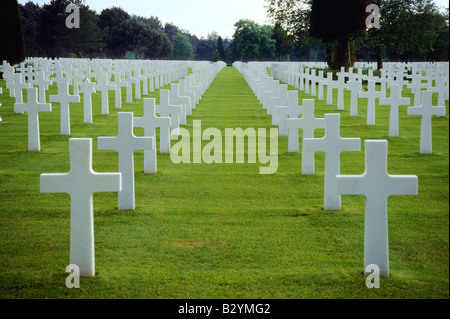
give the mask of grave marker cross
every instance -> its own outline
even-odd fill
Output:
[[[314,138],[315,130],[325,128],[325,119],[316,118],[314,113],[314,100],[303,100],[303,117],[299,119],[288,119],[289,137],[289,152],[299,152],[299,145],[298,130],[302,128],[303,134],[303,141],[307,138]],[[315,173],[315,156],[314,152],[309,152],[304,149],[305,142],[301,143],[303,148],[302,153],[302,174],[307,175],[311,175]]]
[[[118,192],[121,188],[121,173],[97,173],[92,170],[92,139],[70,139],[70,172],[67,174],[42,174],[40,177],[40,191],[43,193],[68,193],[71,198],[70,246],[70,263],[78,265],[80,269],[80,275],[84,277],[95,277],[94,231],[93,214],[93,194],[100,192]]]
[[[391,94],[390,98],[380,98],[379,103],[381,105],[390,105],[390,114],[389,137],[399,137],[399,106],[403,105],[410,106],[410,98],[402,98],[402,94],[401,90],[400,85],[394,83],[391,87]]]
[[[342,152],[349,151],[361,151],[361,138],[342,138],[340,135],[340,114],[325,114],[325,137],[320,139],[308,138],[304,139],[304,143],[303,150],[306,152],[324,152],[325,154],[324,208],[326,210],[341,210],[341,198],[336,189],[336,175],[340,175],[340,156]]]
[[[39,121],[39,112],[51,112],[52,109],[51,104],[39,103],[37,100],[37,88],[27,88],[27,104],[17,104],[17,102],[14,106],[14,111],[17,113],[28,113],[28,151],[40,151],[40,144]]]
[[[368,265],[375,264],[380,268],[380,274],[384,276],[389,276],[389,259],[388,236],[387,211],[387,201],[389,196],[396,195],[418,195],[418,176],[388,175],[387,170],[388,148],[388,141],[369,140],[371,141],[365,141],[365,152],[366,170],[364,174],[359,176],[346,176],[338,175],[336,178],[337,192],[342,195],[362,195],[366,196],[365,217],[364,256],[364,270]]]
[[[58,95],[53,95],[49,96],[50,102],[55,103],[60,103],[61,107],[61,120],[60,118],[61,126],[61,135],[70,135],[70,103],[80,103],[80,97],[69,94],[69,82],[59,82],[57,86],[58,86]]]
[[[151,150],[154,146],[154,137],[136,137],[133,133],[133,113],[119,113],[118,117],[119,135],[116,137],[98,137],[98,150],[111,150],[119,152],[119,170],[122,175],[122,189],[119,193],[119,210],[135,210],[135,196],[134,173],[134,152],[138,150]]]
[[[422,94],[422,104],[418,106],[410,107],[408,109],[408,115],[417,115],[421,116],[420,148],[420,152],[423,154],[432,154],[432,118],[434,115],[441,116],[445,116],[446,112],[446,108],[443,106],[432,106],[432,91],[423,91]]]

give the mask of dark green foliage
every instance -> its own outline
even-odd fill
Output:
[[[218,50],[216,50],[214,55],[212,59],[210,60],[213,62],[223,61],[222,60],[222,58]]]
[[[95,11],[91,10],[88,6],[84,5],[84,1],[80,0],[53,0],[49,3],[44,5],[41,9],[35,8],[38,12],[37,16],[38,33],[35,39],[32,38],[25,41],[38,44],[33,50],[36,50],[40,56],[55,57],[65,56],[82,58],[85,57],[95,57],[99,56],[105,46],[104,40],[105,34],[98,26],[98,16]],[[66,19],[69,15],[66,11],[66,7],[70,4],[75,4],[79,6],[80,10],[80,28],[74,28],[70,29],[66,27]]]
[[[0,55],[0,61],[6,60],[13,65],[25,61],[25,47],[21,19],[17,0],[2,0],[0,3],[0,34],[1,38]]]
[[[189,38],[185,35],[180,32],[175,35],[174,36],[172,41],[173,47],[173,53],[172,58],[175,60],[192,60],[194,56],[193,49],[193,47],[189,41]]]
[[[414,1],[392,0],[379,1],[381,17],[381,29],[370,29],[357,43],[358,54],[363,58],[367,59],[376,58],[381,69],[383,58],[387,58],[398,61],[422,61],[427,59],[448,61],[448,8],[446,13],[439,12],[439,10],[432,0],[418,0]]]
[[[220,60],[226,62],[227,60],[225,51],[222,37],[219,37],[217,43],[217,50],[220,56]]]
[[[195,50],[195,59],[198,60],[208,60],[214,55],[216,48],[216,43],[207,39],[201,38],[198,42],[197,46]]]
[[[130,19],[130,15],[122,9],[118,7],[111,7],[113,8],[103,9],[99,17],[98,26],[102,29],[108,28],[111,31],[114,27],[119,25],[129,19]]]
[[[312,0],[311,14],[310,35],[323,41],[329,44],[328,51],[328,63],[333,70],[344,66],[348,70],[356,61],[354,51],[354,39],[363,34],[366,29],[366,19],[368,15],[365,8],[370,4],[371,0],[343,0],[339,1],[329,0]]]
[[[332,0],[312,0],[310,34],[314,37],[318,38],[326,42],[338,41],[359,36],[366,30],[366,18],[368,15],[366,12],[366,7],[372,1],[368,0],[342,0],[338,1]]]
[[[276,54],[278,61],[281,61],[281,56],[289,54],[292,50],[292,36],[289,36],[286,30],[284,29],[283,28],[279,22],[277,22],[274,27],[273,30],[272,39],[276,41],[275,42]]]
[[[253,21],[246,19],[242,19],[235,24],[235,29],[234,38],[241,56],[246,59],[253,59],[255,60],[267,58],[273,58],[275,55],[275,40],[271,39],[272,33],[272,28],[269,26],[261,26]]]
[[[22,17],[22,25],[24,34],[25,46],[27,55],[34,57],[40,56],[43,54],[41,45],[38,40],[39,38],[39,18],[42,9],[37,5],[32,2],[28,2],[24,5],[19,5],[20,12]]]
[[[169,40],[162,30],[151,29],[150,26],[141,20],[135,18],[131,18],[114,27],[113,28],[108,39],[108,47],[111,51],[111,54],[117,58],[123,58],[128,50],[134,51],[137,59],[149,57],[150,58],[166,58],[170,57],[171,51],[170,41]]]

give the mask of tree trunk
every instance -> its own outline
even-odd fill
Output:
[[[381,47],[377,47],[376,52],[377,60],[378,70],[381,70],[383,67],[383,51]]]
[[[80,59],[84,58],[84,57],[81,51],[77,49],[73,46],[72,45],[72,49],[75,54],[76,54],[77,58],[81,58]]]
[[[337,48],[338,52],[337,51],[338,60],[336,64],[338,63],[340,64],[336,67],[344,67],[347,73],[352,66],[353,68],[354,62],[354,42],[352,38],[351,37],[347,37],[338,42]]]
[[[327,64],[331,69],[334,64],[334,51],[333,44],[327,44],[326,50],[327,60]]]

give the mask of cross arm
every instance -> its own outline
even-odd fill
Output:
[[[120,173],[93,173],[93,185],[92,185],[95,192],[120,192],[122,189],[122,174]]]
[[[336,189],[338,194],[343,195],[360,195],[367,196],[370,191],[366,187],[367,182],[365,180],[365,174],[356,176],[340,175],[336,175]]]
[[[389,182],[388,196],[399,195],[418,195],[418,177],[413,175],[389,175],[390,183]]]
[[[98,137],[98,149],[101,150],[111,150],[118,151],[117,146],[117,137]]]
[[[40,192],[43,193],[69,193],[69,190],[65,189],[65,185],[69,185],[67,184],[70,183],[69,174],[65,173],[67,174],[41,174],[40,179]]]

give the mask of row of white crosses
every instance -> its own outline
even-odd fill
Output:
[[[302,174],[314,174],[314,152],[325,152],[324,210],[341,210],[341,195],[352,194],[358,194],[366,197],[365,221],[364,270],[367,266],[375,264],[379,267],[381,275],[389,276],[389,258],[387,222],[387,199],[393,195],[418,195],[418,176],[393,176],[388,174],[387,167],[388,142],[384,140],[369,140],[365,141],[366,161],[366,172],[360,176],[340,176],[340,158],[342,152],[361,151],[361,138],[341,138],[340,114],[326,114],[324,119],[314,118],[314,100],[303,100],[303,106],[298,106],[298,91],[288,91],[290,100],[287,106],[276,107],[275,112],[282,118],[286,120],[290,135],[289,146],[289,151],[298,151],[298,130],[303,129]],[[259,72],[248,72],[248,68],[242,67],[238,62],[239,69],[245,73],[251,87],[255,85],[268,85],[263,81],[258,82],[251,75]],[[325,129],[325,136],[321,138],[314,138],[314,131],[320,128]],[[292,107],[297,109],[290,114],[286,110]],[[293,116],[287,118],[288,114]],[[303,115],[301,119],[297,117]]]
[[[169,91],[161,90],[161,104],[156,107],[154,98],[144,98],[144,105],[145,114],[143,118],[135,118],[132,113],[118,113],[118,137],[98,137],[98,150],[115,151],[119,153],[119,173],[95,173],[92,169],[92,139],[70,139],[70,158],[71,168],[68,174],[41,174],[40,187],[42,193],[68,193],[71,197],[70,263],[78,265],[80,269],[80,277],[95,277],[95,263],[93,215],[93,194],[100,192],[118,192],[118,210],[135,210],[134,152],[138,150],[144,150],[144,159],[145,173],[156,173],[156,156],[155,127],[161,127],[161,132],[165,131],[170,135],[169,127],[173,117],[156,117],[157,107],[161,113],[163,107],[169,108],[173,107],[168,100]],[[217,73],[224,65],[220,63],[215,66],[195,72],[201,87],[198,92],[203,95]],[[133,134],[136,127],[143,127],[145,131],[145,136],[139,138]],[[189,100],[185,100],[186,103],[178,108],[189,107]],[[175,111],[169,111],[170,115],[181,112]],[[194,96],[195,100],[202,97]]]
[[[408,106],[412,103],[409,98],[402,97],[402,93],[405,86],[411,89],[414,96],[414,108],[408,108],[408,115],[418,115],[422,117],[420,137],[421,141],[420,152],[424,154],[432,153],[432,147],[431,118],[435,115],[440,117],[445,116],[445,102],[448,98],[449,81],[448,76],[448,63],[443,63],[440,68],[428,69],[412,67],[411,83],[404,79],[408,76],[407,69],[402,65],[388,64],[389,68],[381,70],[381,77],[375,77],[371,68],[367,75],[363,75],[361,67],[356,74],[351,68],[348,73],[343,69],[337,74],[338,80],[334,82],[332,72],[327,73],[327,77],[323,79],[323,72],[319,70],[319,76],[314,75],[316,71],[301,67],[299,72],[291,71],[291,75],[283,78],[294,79],[295,83],[290,83],[306,93],[316,96],[315,86],[318,82],[319,90],[318,99],[323,101],[323,85],[327,85],[327,105],[333,105],[333,90],[338,90],[337,110],[344,110],[344,90],[351,90],[350,109],[350,117],[358,116],[358,98],[368,99],[367,118],[367,125],[376,125],[376,101],[380,105],[390,106],[389,137],[399,137],[399,106]],[[438,93],[438,106],[432,106],[432,93]],[[362,91],[362,80],[368,81],[367,91]],[[377,91],[376,86],[377,82],[381,84],[381,91]],[[279,70],[278,64],[272,64],[272,68]],[[386,94],[388,88],[391,92],[389,99]],[[280,135],[284,134],[284,129],[280,128]],[[309,88],[310,81],[314,90]],[[429,75],[422,76],[423,71]],[[279,74],[280,70],[274,73]]]
[[[84,119],[85,123],[92,124],[92,105],[91,94],[96,93],[96,89],[102,92],[102,114],[109,114],[108,90],[116,90],[116,108],[121,108],[121,99],[120,92],[124,82],[120,82],[120,73],[116,72],[115,75],[118,89],[109,83],[108,77],[109,73],[106,73],[91,71],[88,64],[82,66],[86,69],[81,76],[77,68],[65,66],[69,71],[65,74],[63,69],[57,67],[52,73],[49,66],[36,68],[32,71],[28,71],[25,73],[15,73],[14,68],[4,62],[2,68],[6,81],[6,85],[10,92],[10,96],[16,98],[15,108],[16,112],[21,113],[28,112],[29,124],[29,151],[40,151],[39,134],[39,112],[47,112],[52,110],[46,102],[46,91],[52,83],[56,83],[58,90],[58,95],[49,96],[49,102],[55,103],[59,103],[61,107],[61,118],[60,123],[62,135],[70,135],[70,103],[80,103],[79,91],[84,94]],[[170,79],[177,80],[177,76],[181,76],[185,73],[180,71],[175,72],[176,70],[187,64],[173,64],[172,70],[175,75],[163,76],[166,80]],[[29,97],[27,103],[23,103],[23,90],[28,89]],[[69,94],[69,86],[72,81],[73,85],[73,91],[78,93],[73,95]],[[89,82],[93,76],[100,79],[97,84]],[[39,90],[39,102],[36,101],[38,95],[32,85],[38,86]],[[23,71],[29,69],[22,65],[17,69]],[[25,77],[28,77],[30,83],[23,82]],[[55,76],[51,81],[49,78],[54,72]],[[77,60],[69,60],[72,62]],[[163,81],[160,83],[167,83]]]

